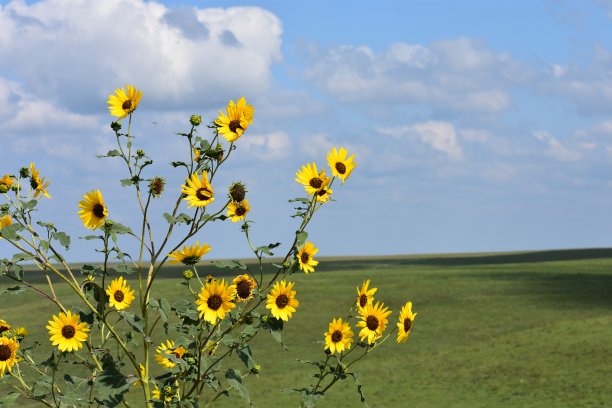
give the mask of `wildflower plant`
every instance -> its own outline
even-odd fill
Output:
[[[72,266],[62,253],[70,249],[71,237],[52,223],[36,219],[36,208],[52,197],[52,184],[34,162],[0,178],[0,245],[14,250],[12,257],[0,259],[1,275],[17,284],[5,293],[33,292],[50,303],[47,327],[11,327],[20,324],[18,315],[11,321],[0,320],[0,382],[8,383],[16,390],[0,399],[0,406],[8,406],[21,396],[49,407],[130,406],[128,400],[147,407],[196,407],[204,401],[211,405],[220,397],[234,391],[251,404],[245,377],[262,373],[249,341],[263,331],[280,343],[283,328],[302,307],[292,274],[301,271],[307,274],[316,271],[320,261],[313,259],[319,249],[309,240],[306,229],[316,212],[332,201],[332,186],[337,179],[344,185],[357,164],[344,148],[332,148],[327,157],[330,172],[310,162],[297,171],[294,179],[303,186],[307,196],[292,199],[299,224],[286,253],[274,263],[271,275],[263,272],[280,243],[256,246],[252,238],[251,205],[246,184],[237,180],[225,189],[214,180],[254,121],[254,109],[243,97],[230,103],[205,129],[209,136],[198,132],[205,120],[199,115],[190,115],[188,131],[178,134],[183,140],[186,159],[169,165],[184,172],[184,177],[169,181],[153,173],[154,162],[143,150],[135,147],[131,124],[144,93],[131,85],[117,89],[108,99],[109,112],[117,119],[110,124],[117,146],[98,158],[122,161],[128,176],[119,182],[130,190],[141,211],[129,227],[113,220],[114,203],[93,185],[73,207],[83,226],[84,238],[96,244],[101,263]],[[358,296],[347,317],[333,318],[322,338],[322,360],[308,363],[318,368],[313,385],[293,390],[302,393],[302,406],[313,406],[338,380],[353,378],[365,402],[353,365],[381,345],[392,333],[384,334],[389,324],[398,330],[397,343],[407,341],[415,316],[411,302],[405,303],[396,324],[389,323],[390,309],[373,297],[376,291],[367,280],[357,291]],[[248,265],[238,260],[212,262],[216,267],[234,270],[234,278],[201,277],[198,268],[214,252],[202,232],[208,224],[225,222],[231,227],[237,222],[257,262]],[[152,213],[150,202],[164,194],[168,183],[181,188],[172,208],[161,216],[168,222],[162,237],[154,237],[150,219],[161,215]],[[166,263],[184,265],[181,282],[183,293],[179,300],[168,300],[158,279]],[[54,351],[44,360],[35,351],[42,345],[28,340],[30,332],[45,332]],[[128,254],[121,249],[121,243],[128,239],[137,242],[138,253]],[[57,297],[57,285],[66,285],[74,296],[68,299]],[[45,282],[36,281],[27,263],[37,266]]]

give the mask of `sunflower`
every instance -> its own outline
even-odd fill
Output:
[[[223,320],[226,314],[236,306],[233,300],[235,296],[236,288],[232,285],[228,285],[223,278],[222,280],[214,280],[206,284],[202,287],[195,303],[199,306],[197,308],[200,313],[200,317],[211,324],[215,324],[219,318]]]
[[[11,372],[14,365],[18,360],[16,353],[19,348],[19,344],[16,340],[3,336],[0,339],[0,377],[4,376],[5,371]]]
[[[163,343],[156,348],[156,352],[155,359],[162,367],[167,368],[172,368],[176,366],[176,363],[172,361],[167,356],[171,354],[178,358],[182,358],[187,350],[182,346],[175,348],[173,340],[166,340],[165,344]]]
[[[79,208],[81,209],[78,213],[83,223],[86,228],[95,230],[96,229],[103,225],[108,214],[108,210],[104,202],[101,192],[98,190],[96,191],[92,191],[83,195],[84,200],[79,201]]]
[[[119,120],[124,118],[136,109],[142,97],[142,92],[133,86],[131,85],[126,85],[127,91],[123,88],[117,88],[114,95],[110,95],[107,102],[110,114],[119,118]]]
[[[251,105],[247,105],[244,96],[238,100],[238,104],[235,104],[231,99],[226,108],[227,116],[224,113],[220,112],[218,117],[214,122],[217,127],[218,132],[229,142],[233,142],[240,138],[244,132],[252,122],[254,109]]]
[[[210,246],[206,244],[200,245],[198,240],[195,245],[189,247],[185,245],[183,249],[174,251],[167,256],[174,258],[168,262],[173,264],[182,263],[186,265],[194,265],[200,261],[201,257],[207,253],[211,250]]]
[[[135,297],[134,290],[130,290],[130,286],[128,285],[126,280],[121,276],[120,277],[111,281],[110,285],[106,288],[106,293],[109,297],[109,301],[110,307],[114,307],[118,310],[122,310],[128,308]]]
[[[234,222],[245,219],[246,215],[250,211],[250,207],[247,199],[245,199],[240,202],[232,202],[228,205],[227,210],[227,217],[231,217],[231,221]]]
[[[319,250],[310,242],[306,242],[300,249],[297,256],[300,268],[302,270],[306,273],[314,272],[314,266],[318,266],[319,262],[314,260],[313,257]]]
[[[2,334],[9,331],[11,328],[11,327],[5,320],[1,320],[0,318],[0,334]]]
[[[0,230],[4,227],[5,227],[14,223],[13,222],[12,218],[8,215],[3,215],[5,216],[0,217]],[[0,238],[1,239],[2,239],[1,235]]]
[[[12,177],[11,176],[7,174],[0,178],[0,193],[4,193],[8,191],[11,187],[14,181]]]
[[[277,282],[267,296],[266,308],[271,310],[271,314],[277,319],[281,319],[287,321],[296,310],[296,308],[299,304],[298,300],[295,297],[296,291],[292,290],[294,284],[293,282],[287,283],[283,280]]]
[[[51,182],[46,181],[44,177],[40,178],[39,171],[35,167],[34,163],[32,161],[30,164],[30,174],[31,172],[30,180],[30,184],[32,188],[35,192],[34,193],[34,198],[36,198],[40,195],[44,195],[45,197],[50,198],[50,196],[47,190]]]
[[[319,174],[317,167],[315,163],[311,163],[301,167],[303,168],[296,173],[296,178],[295,180],[303,185],[305,189],[307,194],[310,195],[317,193],[322,190],[325,190],[331,179],[325,176],[325,172],[323,169]]]
[[[14,329],[15,336],[23,338],[29,335],[29,331],[24,327],[21,326]]]
[[[368,344],[373,344],[375,340],[381,337],[382,333],[385,329],[388,321],[387,317],[392,313],[381,302],[377,302],[375,305],[371,304],[367,304],[363,310],[360,317],[362,320],[356,324],[357,326],[362,328],[359,334],[361,342],[367,339]]]
[[[79,350],[82,346],[82,344],[88,337],[87,333],[89,330],[86,323],[81,323],[78,315],[68,311],[67,313],[61,312],[56,316],[54,314],[53,318],[46,327],[50,335],[50,341],[62,352],[66,351],[70,352]]]
[[[314,194],[317,202],[324,203],[328,201],[333,193],[332,189],[327,188],[323,188]]]
[[[397,342],[398,344],[407,341],[415,318],[417,314],[412,312],[412,302],[407,302],[403,307],[400,312],[399,321],[397,324],[398,329]]]
[[[349,325],[348,322],[342,322],[341,318],[337,319],[333,319],[329,326],[329,330],[324,334],[325,338],[325,349],[328,349],[332,354],[336,352],[342,353],[346,349],[350,349],[354,334]]]
[[[341,147],[338,151],[335,147],[329,152],[328,151],[327,160],[329,165],[332,171],[333,176],[340,178],[343,184],[350,175],[357,163],[353,161],[354,159],[354,154],[347,158],[347,150]]]
[[[232,283],[236,289],[236,300],[240,302],[241,301],[245,301],[251,299],[253,296],[253,290],[257,285],[254,279],[247,274],[243,274],[235,278]]]
[[[182,189],[181,192],[187,196],[184,199],[188,201],[190,207],[203,207],[213,202],[214,200],[214,191],[208,179],[208,173],[204,170],[200,178],[197,172],[193,173],[186,181],[188,185],[182,185]]]
[[[370,283],[369,279],[362,283],[361,291],[357,286],[357,291],[358,297],[357,295],[356,305],[359,312],[362,313],[363,309],[369,304],[372,304],[374,298],[373,296],[377,289],[377,288],[368,289]]]

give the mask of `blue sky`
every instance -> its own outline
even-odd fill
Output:
[[[94,259],[92,243],[76,238],[86,234],[75,212],[81,195],[93,189],[103,190],[112,218],[129,225],[136,211],[117,180],[125,177],[119,163],[94,158],[114,146],[105,99],[116,88],[130,82],[145,94],[133,120],[136,140],[159,165],[155,172],[169,180],[169,193],[154,205],[162,213],[177,192],[184,176],[165,164],[180,158],[186,148],[174,133],[186,130],[188,116],[196,112],[211,121],[229,100],[244,95],[256,108],[255,122],[238,144],[235,159],[214,185],[219,192],[237,178],[248,183],[254,224],[253,237],[260,244],[279,241],[288,244],[296,227],[287,199],[303,194],[293,175],[302,164],[314,161],[323,166],[328,148],[345,145],[360,163],[346,184],[335,190],[336,199],[312,222],[310,237],[323,255],[388,254],[480,251],[609,246],[612,216],[612,0],[450,1],[305,1],[221,2],[114,0],[102,1],[46,0],[34,2],[0,0],[0,173],[13,173],[33,160],[51,180],[52,200],[42,202],[39,215],[73,235],[72,260]],[[213,246],[212,258],[244,257],[250,254],[237,225],[228,222],[203,231],[198,239]],[[165,223],[158,212],[153,223],[160,233]],[[0,256],[9,253],[7,245],[0,245]]]

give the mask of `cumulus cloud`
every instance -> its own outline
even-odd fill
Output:
[[[268,87],[272,64],[282,59],[280,50],[282,26],[276,15],[257,7],[209,8],[170,8],[153,1],[135,0],[110,0],[91,2],[72,0],[44,0],[30,4],[16,0],[0,7],[0,72],[7,72],[21,82],[27,82],[29,90],[44,99],[52,99],[76,112],[99,111],[110,91],[126,83],[134,84],[145,90],[147,104],[155,108],[177,109],[198,104],[218,103],[232,93],[237,96],[253,94]]]
[[[255,134],[251,135],[245,135],[245,137],[241,138],[241,148],[244,148],[248,153],[249,157],[257,160],[270,161],[287,158],[289,156],[291,145],[288,135],[280,131],[259,135]]]
[[[459,111],[492,113],[506,110],[510,104],[510,98],[505,88],[510,84],[527,81],[532,77],[532,69],[512,59],[508,54],[491,52],[479,41],[463,37],[431,43],[429,47],[418,44],[396,43],[377,53],[367,46],[340,46],[321,51],[314,50],[309,58],[315,62],[306,70],[306,77],[325,91],[343,101],[382,102],[407,105],[416,104],[430,104],[435,107]]]
[[[380,132],[394,137],[400,139],[418,140],[423,143],[428,145],[434,149],[444,153],[452,159],[459,160],[463,158],[463,148],[459,145],[456,131],[452,123],[439,121],[428,121],[413,125],[391,128],[385,128],[379,129]]]
[[[554,158],[558,160],[565,161],[574,161],[578,160],[582,157],[580,153],[574,150],[570,149],[549,133],[545,131],[536,131],[532,134],[536,137],[535,138],[543,142],[547,145],[547,154]]]

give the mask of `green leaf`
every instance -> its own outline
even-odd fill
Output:
[[[236,351],[240,359],[245,365],[250,371],[256,364],[252,357],[252,353],[249,345],[245,344],[242,344],[236,348]]]
[[[33,200],[25,201],[21,201],[22,208],[25,210],[31,210],[35,208],[38,202],[36,199],[31,199]]]
[[[159,299],[159,300],[152,298],[150,300],[150,304],[153,309],[158,311],[160,314],[161,319],[163,322],[167,322],[169,317],[169,314],[171,310],[171,308],[170,304],[167,299],[163,298]]]
[[[70,236],[63,232],[57,232],[52,234],[52,238],[56,239],[59,243],[67,249],[69,249],[70,241]]]
[[[17,285],[19,286],[10,287],[4,290],[0,295],[9,294],[18,294],[23,292],[26,291],[26,287]]]
[[[111,232],[118,234],[134,234],[132,230],[128,227],[121,224],[117,222],[112,222]]]
[[[248,390],[244,384],[243,384],[240,371],[232,369],[228,369],[225,374],[225,377],[232,388],[236,389],[239,393],[243,399],[249,403],[249,405],[252,405],[250,399],[249,395]]]
[[[320,393],[313,393],[309,391],[304,391],[303,393],[302,400],[303,406],[306,408],[313,408],[316,406],[318,399],[323,398],[324,395]]]
[[[297,245],[299,246],[303,245],[306,241],[308,237],[308,233],[305,231],[300,231],[302,232],[297,232]]]
[[[163,216],[169,224],[174,224],[176,222],[174,217],[168,213],[167,212],[163,214]]]
[[[14,392],[8,393],[5,397],[0,400],[0,408],[7,408],[13,406],[19,397],[21,396],[20,393]]]
[[[144,321],[142,318],[136,315],[132,312],[121,311],[120,313],[128,324],[134,329],[140,333],[146,336],[145,332]]]
[[[116,150],[109,150],[107,154],[105,155],[99,155],[95,156],[98,158],[111,157],[121,156],[121,155],[120,151]]]
[[[346,374],[351,376],[354,380],[355,384],[356,384],[358,393],[359,393],[361,402],[365,405],[363,406],[368,407],[365,397],[363,393],[362,385],[359,380],[356,373],[346,373]]]
[[[171,165],[176,168],[177,167],[182,166],[188,168],[188,166],[185,162],[179,161],[175,161],[177,162],[171,162]]]
[[[51,385],[53,381],[51,377],[45,374],[43,374],[38,378],[36,382],[32,388],[32,393],[34,397],[43,398],[48,395],[51,391]]]
[[[130,390],[130,385],[127,380],[127,377],[122,374],[114,365],[110,364],[98,375],[97,381],[98,385],[98,397],[96,401],[107,407],[114,407],[120,404],[123,399],[123,394]]]
[[[122,186],[129,186],[133,185],[133,183],[132,179],[127,178],[129,179],[121,179],[120,181]]]
[[[238,268],[243,270],[247,270],[247,266],[242,262],[238,260],[232,260],[228,261],[213,261],[213,265],[219,268],[231,268],[229,269]]]
[[[23,228],[20,224],[16,223],[11,224],[0,229],[0,236],[13,241],[18,240],[19,238],[17,234],[18,232],[23,230]]]
[[[271,251],[271,249],[273,249],[281,245],[280,241],[276,243],[271,243],[266,246],[263,246],[257,247],[255,251],[267,254],[268,256],[272,256],[274,255]]]
[[[282,341],[282,332],[284,325],[283,320],[279,319],[269,316],[267,320],[262,324],[262,328],[268,330],[274,339],[282,345],[284,349],[288,349],[287,348]]]
[[[311,200],[310,198],[304,198],[300,197],[302,198],[298,198],[287,200],[290,202],[300,202],[304,204],[310,204]]]

